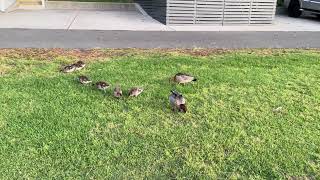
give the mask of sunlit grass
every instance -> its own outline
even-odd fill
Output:
[[[0,57],[0,152],[0,179],[24,178],[31,179],[55,178],[130,179],[159,179],[177,178],[214,179],[218,178],[265,179],[300,177],[319,177],[320,164],[320,55],[315,51],[293,51],[289,53],[273,53],[263,54],[258,51],[248,53],[244,51],[200,57],[172,53],[168,54],[162,53],[135,54],[96,61],[88,61],[88,65],[83,71],[71,74],[64,74],[58,71],[62,64],[76,61],[63,56],[49,61],[26,58]],[[81,74],[87,75],[95,81],[105,80],[113,85],[120,83],[125,93],[131,86],[140,86],[145,88],[145,92],[138,98],[128,98],[116,99],[111,96],[111,88],[106,96],[92,87],[78,84],[74,79]],[[168,99],[169,93],[173,88],[185,94],[190,111],[185,114],[176,114],[170,111]],[[169,83],[169,78],[177,72],[186,72],[197,76],[200,81],[184,86],[177,86]]]

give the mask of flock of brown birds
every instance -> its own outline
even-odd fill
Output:
[[[170,95],[169,98],[170,105],[173,111],[176,112],[181,112],[186,113],[187,111],[186,101],[184,97],[181,93],[172,90]],[[103,91],[105,94],[107,89],[111,87],[112,86],[108,83],[104,81],[99,81],[95,83],[91,83],[93,82],[86,76],[81,75],[78,78],[79,83],[84,84],[91,84],[97,88],[97,89]],[[190,83],[197,80],[196,78],[190,75],[183,73],[178,73],[172,77],[171,80],[172,80],[176,83],[186,85],[184,84]],[[77,62],[67,66],[63,67],[62,72],[67,73],[71,73],[82,69],[87,65],[82,61],[77,61]],[[140,95],[144,90],[143,88],[138,87],[134,87],[129,90],[129,97],[136,97]],[[114,97],[119,98],[123,96],[123,93],[120,86],[118,84],[114,89],[113,93]]]

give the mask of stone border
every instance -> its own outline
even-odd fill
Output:
[[[135,4],[136,3],[122,3],[102,2],[81,2],[63,1],[46,1],[46,9],[73,9],[92,10],[111,11],[135,11],[137,10]]]

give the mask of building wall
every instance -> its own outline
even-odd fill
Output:
[[[214,25],[226,25],[239,24],[246,25],[255,24],[253,25],[262,24],[272,24],[274,19],[277,0],[136,0],[145,10],[147,13],[155,19],[167,25],[185,25],[189,24]]]
[[[165,24],[166,24],[166,20],[167,6],[167,0],[135,0],[135,2],[139,3],[144,10],[152,17],[157,20]]]
[[[235,24],[247,25],[254,24],[252,25],[263,24],[269,24],[273,23],[274,18],[275,14],[276,4],[277,0],[187,0],[168,0],[167,15],[167,24],[177,25],[178,24],[184,25],[185,24],[220,25],[231,25]]]
[[[9,7],[14,4],[16,0],[0,0],[0,11],[4,11]]]

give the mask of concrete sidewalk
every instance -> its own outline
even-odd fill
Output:
[[[47,9],[43,10],[18,10],[8,13],[0,13],[0,28],[10,28],[33,29],[49,29],[72,30],[104,30],[147,31],[277,31],[281,32],[285,31],[320,31],[320,21],[314,18],[307,17],[299,18],[291,18],[286,15],[277,15],[275,19],[275,23],[270,25],[244,26],[198,26],[193,25],[181,26],[166,26],[153,19],[147,15],[143,14],[137,10],[127,11],[109,11],[87,10],[56,10]]]
[[[72,29],[93,30],[121,30],[144,31],[164,31],[168,30],[168,27],[153,19],[137,11],[110,11],[88,10],[52,10],[46,9],[44,10],[18,10],[8,13],[0,13],[0,28],[10,28],[33,29],[59,29],[68,30]]]

